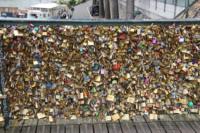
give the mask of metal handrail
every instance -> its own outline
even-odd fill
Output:
[[[189,6],[185,8],[185,9],[175,16],[175,18],[181,17],[180,16],[184,13],[186,12],[198,1],[196,0],[194,1],[189,5],[187,5]]]
[[[0,26],[1,24],[12,25],[22,25],[26,24],[43,25],[142,25],[157,24],[166,25],[175,24],[179,25],[179,24],[183,25],[194,24],[200,24],[200,18],[194,19],[171,19],[163,20],[165,19],[157,20],[151,20],[147,19],[143,20],[72,20],[74,19],[70,20],[33,20],[26,19],[12,18],[0,18]]]

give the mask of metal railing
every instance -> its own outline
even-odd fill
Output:
[[[115,25],[150,25],[154,24],[159,25],[173,25],[171,24],[180,25],[187,25],[200,24],[200,19],[196,19],[178,20],[134,20],[67,20],[36,20],[18,19],[0,19],[0,28],[4,25],[13,25],[17,26],[30,24],[37,25],[57,25],[55,26],[64,25],[92,25],[90,26],[99,25],[106,25],[104,26],[110,25],[114,26]],[[4,75],[3,71],[4,63],[4,54],[2,48],[3,44],[2,40],[2,36],[0,36],[0,80],[0,93],[3,94],[4,94]],[[7,98],[3,98],[2,101],[2,106],[1,108],[2,112],[5,122],[4,127],[5,129],[9,127],[10,115],[8,100]]]
[[[5,94],[4,89],[5,78],[4,73],[5,66],[4,63],[4,52],[2,48],[3,47],[2,36],[0,36],[0,92],[2,96]],[[5,122],[4,127],[6,130],[9,126],[9,122],[10,116],[9,106],[7,97],[2,97],[1,100],[2,100],[1,105],[1,109],[4,119]]]
[[[188,7],[190,5],[195,1],[198,1],[196,0],[177,0],[177,7],[178,6],[184,7]],[[162,2],[166,4],[170,4],[175,5],[176,1],[176,0],[157,0],[158,2]]]
[[[0,25],[23,25],[27,24],[40,25],[142,25],[159,24],[165,25],[178,24],[184,25],[191,24],[200,24],[200,18],[192,19],[166,19],[152,20],[148,19],[140,20],[119,20],[121,19],[113,20],[37,20],[19,19],[1,19],[0,17]]]

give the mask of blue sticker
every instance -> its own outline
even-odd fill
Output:
[[[47,90],[48,89],[52,89],[53,87],[53,83],[51,82],[47,82],[46,85]]]

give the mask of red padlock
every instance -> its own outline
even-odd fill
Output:
[[[112,69],[115,71],[119,71],[121,67],[121,64],[116,64],[114,65],[113,65]]]
[[[126,40],[127,38],[127,37],[126,33],[121,33],[121,35],[120,33],[118,37],[119,39],[120,40]]]

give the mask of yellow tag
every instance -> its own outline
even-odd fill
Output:
[[[113,47],[114,46],[110,43],[109,42],[108,46],[111,50]]]
[[[149,101],[149,103],[154,103],[152,98],[150,98]]]
[[[185,99],[180,99],[180,103],[185,104],[187,104],[187,100]]]
[[[135,102],[135,98],[133,97],[128,97],[127,100],[128,103],[134,103]]]
[[[158,89],[155,89],[153,92],[156,94],[157,92],[158,94]]]
[[[112,95],[108,95],[106,99],[107,101],[111,101],[114,102],[115,101],[115,97]]]
[[[96,76],[95,79],[96,82],[100,82],[101,80],[101,76]]]
[[[131,76],[128,72],[126,75],[126,79],[130,79]]]
[[[43,36],[47,36],[47,32],[43,32],[42,34]]]
[[[119,114],[115,114],[113,115],[112,116],[112,120],[115,121],[119,120],[120,118]]]

